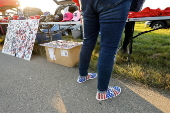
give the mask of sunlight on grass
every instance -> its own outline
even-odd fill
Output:
[[[118,52],[113,72],[114,76],[112,77],[123,78],[128,78],[139,82],[149,86],[163,89],[170,90],[170,72],[169,68],[170,64],[170,30],[168,29],[162,29],[154,31],[141,35],[133,40],[133,51],[131,55],[131,63],[129,66],[127,63],[127,54],[122,54]],[[100,49],[99,45],[96,45],[95,49],[93,52],[90,65],[90,69],[93,71],[97,71],[96,69],[99,49]],[[150,28],[145,28],[143,23],[137,23],[136,22],[134,35],[136,35],[141,32],[151,30]],[[124,34],[121,36],[124,37]]]
[[[170,29],[158,29],[160,30],[153,31],[151,32],[156,34],[149,34],[149,33],[146,35],[159,35],[157,36],[161,35],[159,36],[164,35],[165,37],[169,37],[170,33]],[[134,34],[145,31],[152,30],[150,27],[144,27],[144,23],[140,23],[140,24],[136,22],[135,27],[135,33]]]
[[[141,35],[133,40],[133,51],[131,55],[131,64],[127,66],[127,55],[123,55],[119,53],[118,53],[117,57],[117,61],[115,67],[114,72],[120,75],[120,76],[130,78],[140,82],[147,85],[154,87],[170,90],[170,72],[169,68],[170,64],[170,29],[160,29],[155,31],[154,31]],[[141,32],[151,30],[150,28],[145,28],[142,23],[137,23],[136,22],[134,35],[136,35]]]

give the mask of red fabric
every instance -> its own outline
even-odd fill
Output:
[[[147,7],[145,8],[141,11],[139,12],[149,12],[150,11],[150,7]]]
[[[80,0],[73,0],[71,1],[75,2],[76,6],[80,6],[79,1]]]
[[[164,11],[159,8],[155,9],[151,9],[148,7],[144,8],[142,11],[138,12],[129,12],[128,17],[129,18],[136,18],[147,17],[151,17],[162,16],[165,15],[163,16],[167,15],[168,17],[168,14],[167,13],[163,13],[163,12]],[[167,8],[166,11],[170,9],[168,8]]]
[[[163,10],[162,11],[161,16],[170,16],[170,7],[168,7]]]
[[[13,15],[13,20],[18,20],[18,17],[20,16],[16,15]]]
[[[8,20],[8,17],[4,17],[5,20]]]
[[[33,18],[40,19],[40,15],[35,15],[35,17]]]
[[[163,10],[165,12],[170,12],[170,7],[168,7]]]
[[[28,17],[31,19],[35,19],[35,17],[33,16]]]

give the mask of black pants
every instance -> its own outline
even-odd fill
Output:
[[[130,22],[126,22],[125,29],[124,34],[125,32],[125,35],[122,48],[125,52],[127,49],[127,47],[130,41],[131,38],[132,40],[134,30],[135,22],[136,21],[132,21]]]

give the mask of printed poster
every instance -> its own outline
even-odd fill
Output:
[[[34,44],[35,42],[36,37],[39,23],[39,20],[11,20],[8,25],[7,31],[4,44],[3,46],[2,53],[4,53],[10,55],[27,60],[30,60],[31,58],[32,53]]]

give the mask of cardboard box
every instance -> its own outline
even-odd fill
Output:
[[[46,53],[47,59],[47,61],[51,62],[65,66],[70,67],[74,67],[79,61],[79,57],[81,46],[82,45],[78,46],[68,49],[58,48],[49,47],[45,46]]]
[[[74,67],[79,61],[79,57],[81,46],[76,46],[76,47],[69,49],[55,48],[55,54],[56,58],[55,63],[65,66],[70,67]]]

